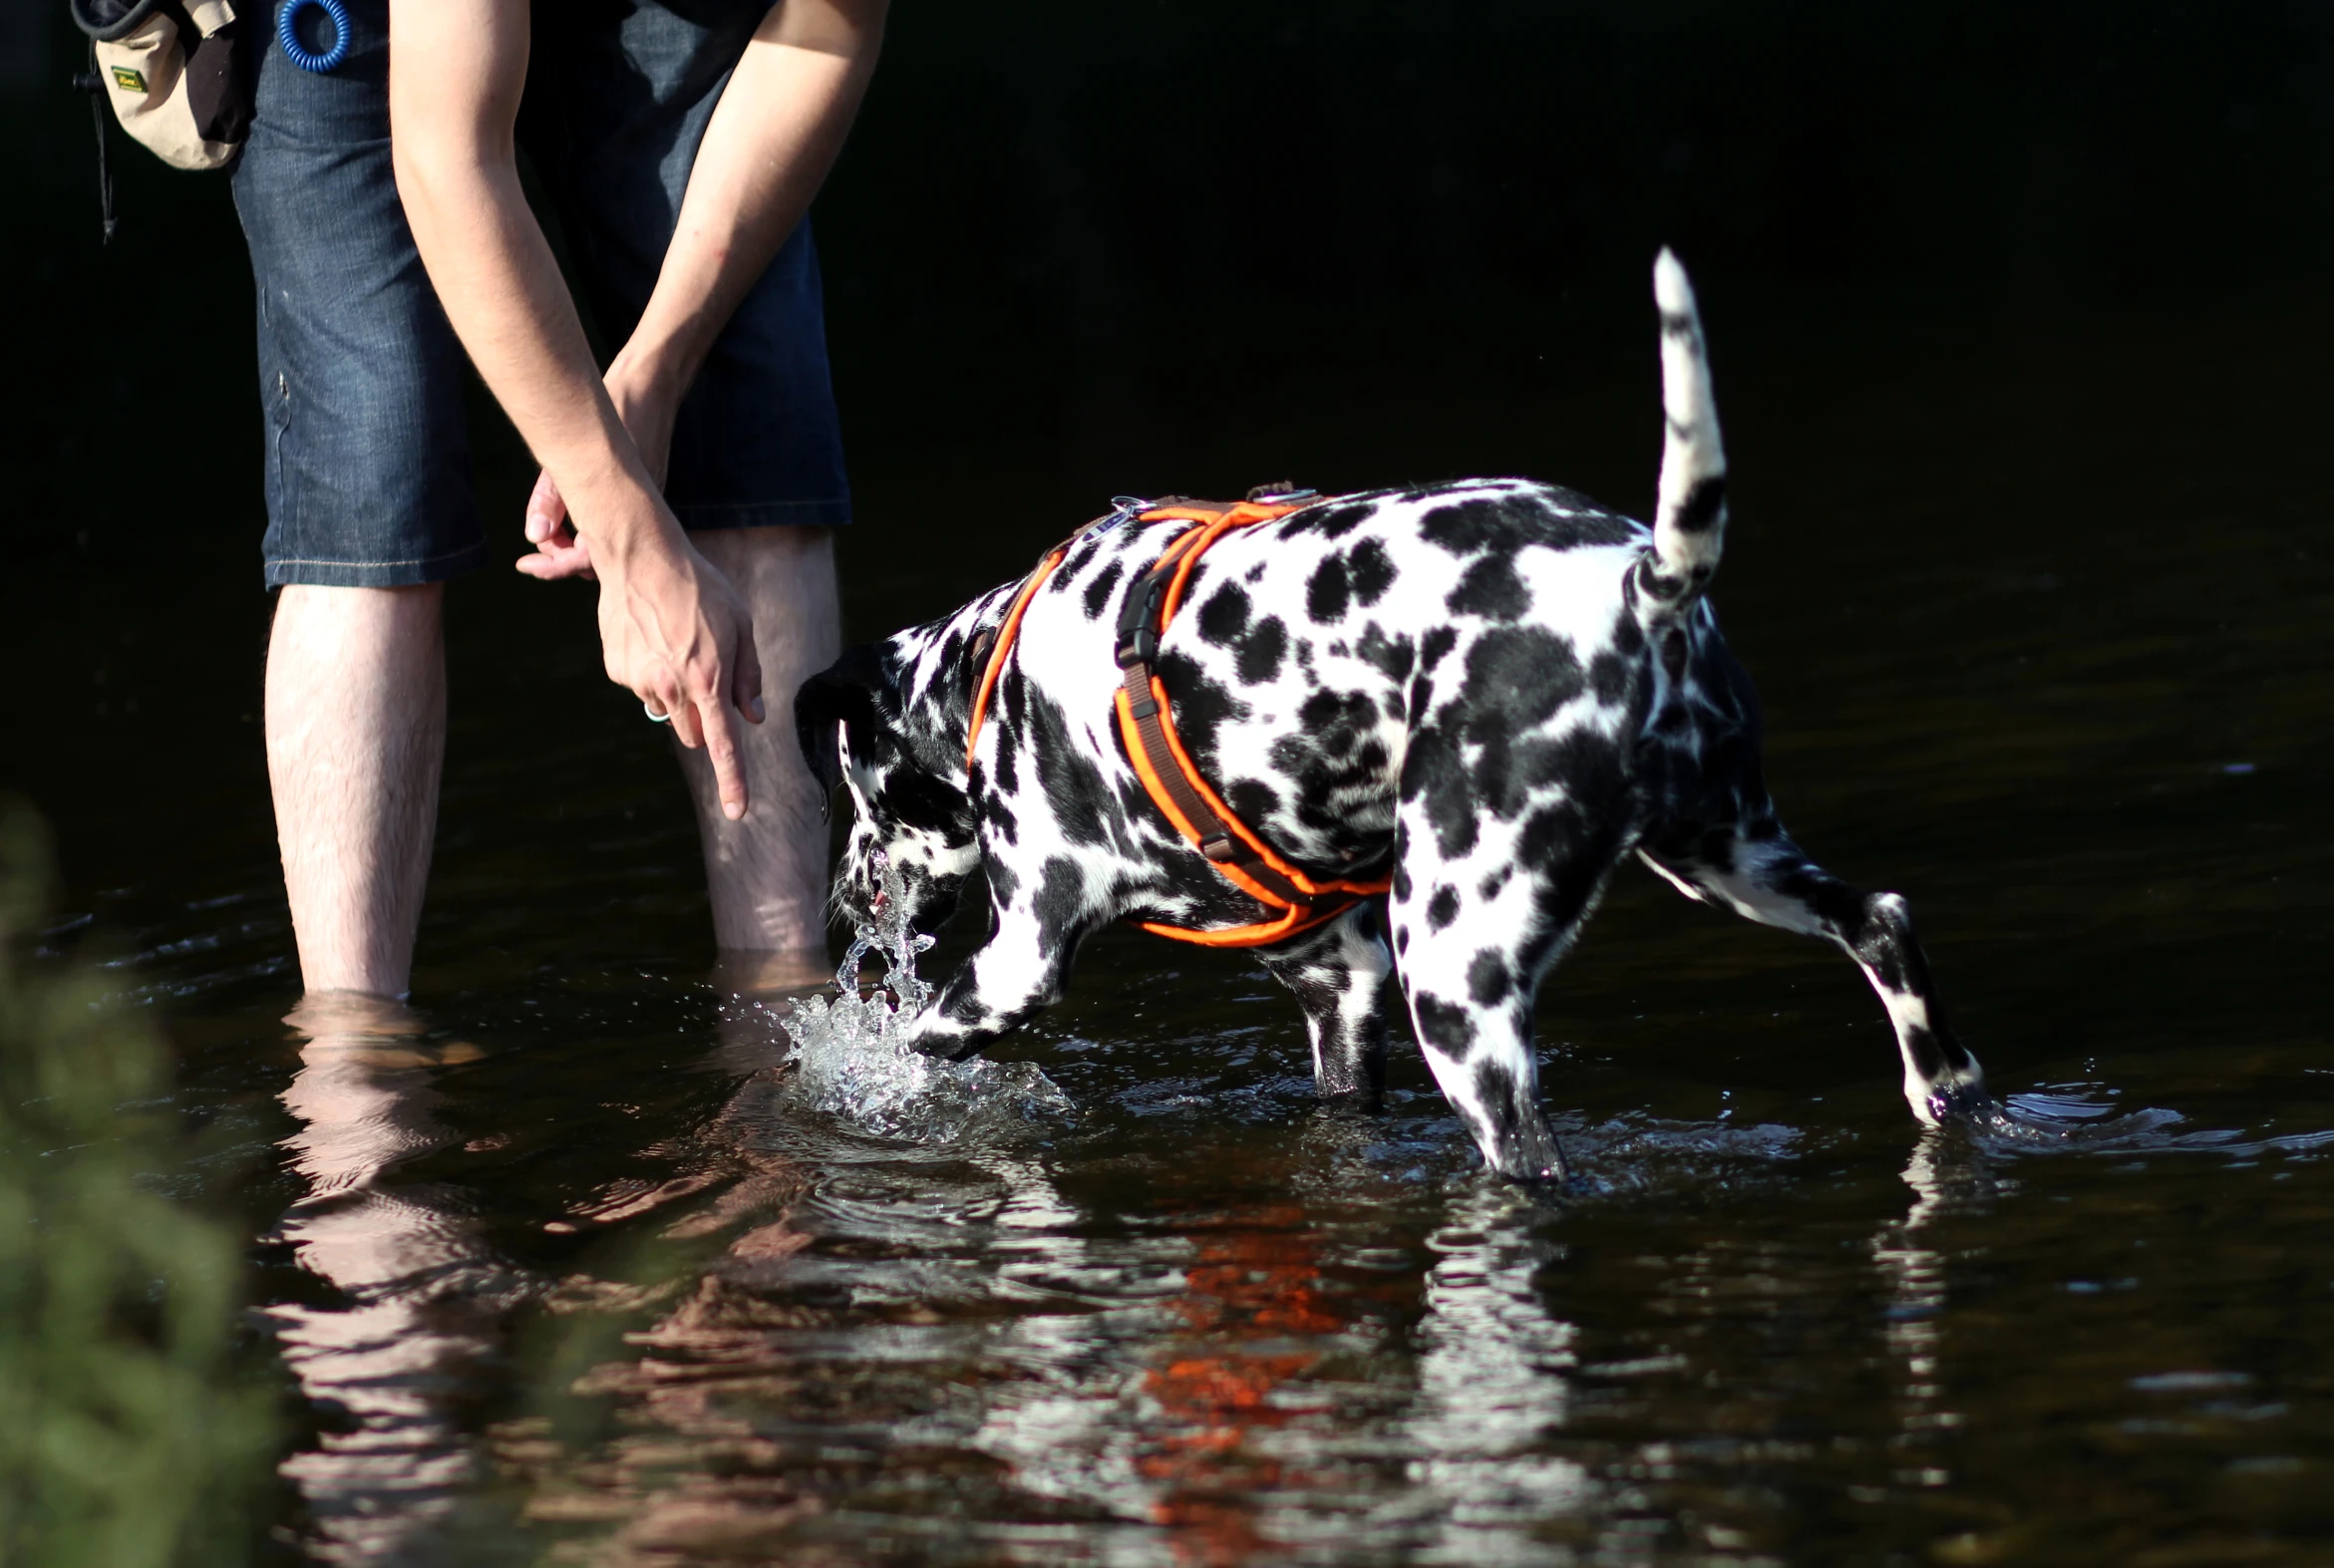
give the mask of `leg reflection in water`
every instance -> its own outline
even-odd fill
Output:
[[[1880,1228],[1872,1246],[1889,1298],[1884,1337],[1901,1370],[1898,1383],[1898,1427],[1891,1444],[1904,1458],[1896,1477],[1905,1484],[1937,1486],[1951,1478],[1935,1452],[1964,1417],[1947,1407],[1939,1321],[1948,1302],[1947,1254],[1930,1244],[1932,1230],[1951,1216],[1989,1208],[1998,1187],[1981,1154],[1951,1144],[1934,1129],[1926,1129],[1901,1175],[1915,1199],[1903,1217]]]
[[[335,1426],[284,1466],[306,1499],[314,1522],[308,1549],[325,1560],[368,1564],[418,1560],[476,1470],[474,1451],[455,1414],[477,1362],[497,1347],[501,1313],[529,1293],[524,1279],[494,1256],[479,1237],[468,1194],[459,1188],[388,1181],[395,1166],[454,1141],[435,1116],[437,1071],[478,1055],[460,1042],[427,1042],[419,1018],[396,1003],[352,994],[311,996],[286,1020],[303,1038],[300,1068],[281,1098],[303,1127],[283,1144],[308,1190],[284,1215],[278,1233],[303,1268],[339,1292],[330,1304],[280,1303],[268,1308],[285,1361],[306,1397]]]
[[[268,1308],[286,1364],[330,1429],[284,1465],[313,1515],[308,1552],[326,1561],[373,1565],[442,1562],[460,1504],[490,1473],[507,1432],[479,1434],[471,1416],[491,1380],[486,1363],[505,1354],[514,1309],[534,1303],[558,1312],[631,1309],[646,1298],[679,1299],[679,1306],[636,1340],[649,1355],[591,1373],[584,1384],[638,1396],[636,1414],[683,1434],[732,1435],[709,1400],[701,1367],[768,1360],[766,1338],[727,1276],[784,1259],[807,1239],[782,1216],[809,1186],[793,1163],[754,1147],[753,1122],[776,1077],[776,1050],[754,1016],[728,1017],[709,1066],[747,1081],[711,1122],[643,1152],[673,1174],[605,1183],[569,1208],[560,1231],[649,1225],[674,1241],[734,1233],[714,1262],[650,1286],[537,1275],[497,1254],[482,1232],[479,1195],[465,1187],[401,1177],[399,1168],[460,1139],[439,1120],[442,1072],[480,1056],[474,1046],[427,1040],[420,1017],[394,1002],[350,995],[308,998],[288,1021],[302,1035],[301,1067],[281,1098],[302,1128],[283,1143],[306,1189],[277,1230],[303,1269],[334,1289],[326,1300],[281,1302]],[[623,1542],[759,1533],[787,1516],[787,1497],[672,1495],[625,1485]]]

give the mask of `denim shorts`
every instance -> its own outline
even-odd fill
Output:
[[[465,418],[465,356],[436,299],[404,218],[392,170],[387,94],[387,0],[346,0],[353,31],[348,59],[329,75],[298,69],[275,42],[272,12],[261,34],[256,117],[232,183],[256,279],[259,375],[266,446],[265,583],[392,587],[441,580],[483,563],[491,553],[473,492]],[[622,345],[646,304],[676,221],[695,151],[730,71],[768,10],[769,0],[691,0],[686,18],[654,0],[559,0],[538,5],[519,139],[565,234],[574,280],[610,349]],[[819,263],[806,219],[736,311],[678,412],[665,492],[682,525],[689,530],[848,522],[850,509],[826,348]],[[321,8],[309,7],[299,21],[322,23]]]

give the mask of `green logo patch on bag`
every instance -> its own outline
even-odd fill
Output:
[[[143,94],[148,93],[148,86],[145,78],[139,70],[115,65],[112,69],[112,75],[117,87],[125,91]]]

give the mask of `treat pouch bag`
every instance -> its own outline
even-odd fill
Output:
[[[92,40],[95,74],[125,132],[173,166],[191,169],[219,168],[232,160],[243,143],[252,117],[251,70],[240,44],[237,14],[231,0],[69,0],[76,22]]]

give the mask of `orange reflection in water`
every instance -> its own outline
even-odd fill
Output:
[[[1158,1404],[1168,1427],[1136,1462],[1140,1473],[1164,1487],[1151,1517],[1173,1530],[1177,1560],[1211,1565],[1237,1563],[1280,1544],[1260,1534],[1255,1520],[1257,1494],[1301,1482],[1301,1477],[1251,1439],[1284,1425],[1305,1410],[1281,1392],[1320,1361],[1322,1352],[1301,1342],[1338,1331],[1345,1323],[1323,1292],[1317,1244],[1303,1229],[1303,1211],[1292,1203],[1250,1211],[1215,1238],[1202,1241],[1174,1306],[1188,1336],[1145,1377],[1145,1390]]]

